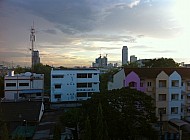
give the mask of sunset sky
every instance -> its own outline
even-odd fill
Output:
[[[67,67],[78,66],[90,66],[100,54],[104,55],[108,54],[108,62],[121,62],[121,52],[122,46],[128,46],[129,51],[129,55],[135,55],[139,59],[158,58],[162,57],[167,58],[172,58],[177,62],[181,62],[190,63],[190,6],[190,0],[0,0],[0,64],[7,62],[16,65],[27,66],[31,66],[31,54],[30,50],[31,46],[30,37],[30,29],[34,20],[34,24],[36,31],[36,40],[34,49],[40,52],[41,63],[56,66],[63,66]]]

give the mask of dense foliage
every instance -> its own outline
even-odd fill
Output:
[[[81,109],[81,113],[82,114],[78,115],[83,117],[83,119],[78,119],[77,121],[80,125],[80,129],[83,133],[84,139],[88,138],[93,140],[100,139],[108,140],[109,139],[124,139],[129,140],[137,138],[148,137],[154,140],[157,135],[151,126],[151,124],[157,121],[154,113],[155,109],[152,103],[152,98],[144,93],[139,91],[127,88],[123,88],[116,90],[108,91],[104,93],[94,94],[90,100],[84,101]],[[68,116],[66,111],[62,118],[67,123]],[[72,113],[75,115],[77,113]]]
[[[146,65],[143,67],[148,67],[152,68],[159,67],[179,67],[179,64],[175,62],[172,58],[162,58],[164,57],[157,59],[151,59],[143,64]]]

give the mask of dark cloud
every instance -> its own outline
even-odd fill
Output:
[[[56,35],[57,33],[57,31],[53,29],[46,29],[48,30],[43,30],[43,32],[50,34]]]

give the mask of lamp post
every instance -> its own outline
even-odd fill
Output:
[[[162,140],[162,128],[163,130],[162,125],[162,112],[160,110],[160,140]]]
[[[26,139],[27,131],[27,121],[25,120],[23,120],[23,123],[25,127],[24,129],[25,135],[24,133]]]

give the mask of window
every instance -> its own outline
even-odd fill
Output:
[[[171,100],[178,100],[179,98],[179,94],[172,94],[171,96]]]
[[[91,97],[93,93],[94,92],[88,92],[88,97]]]
[[[6,83],[6,87],[16,87],[16,83]]]
[[[181,99],[183,100],[183,95],[181,95]]]
[[[166,94],[159,94],[159,101],[166,101]]]
[[[160,114],[166,114],[166,108],[158,108],[158,114],[162,113]]]
[[[85,73],[78,73],[77,76],[77,78],[87,78],[87,74]]]
[[[181,86],[183,86],[184,82],[181,82]]]
[[[151,82],[147,82],[147,86],[150,87],[151,87]]]
[[[88,78],[92,78],[92,74],[88,74]]]
[[[141,87],[143,87],[143,83],[141,81],[140,86]]]
[[[87,93],[85,92],[78,92],[77,95],[77,97],[87,97]]]
[[[178,107],[171,107],[171,114],[178,114]]]
[[[55,89],[60,89],[61,88],[61,84],[55,84]]]
[[[29,83],[19,83],[19,86],[29,86]]]
[[[87,87],[87,83],[77,83],[77,88],[86,88]]]
[[[179,87],[179,80],[172,80],[172,87]]]
[[[88,83],[88,87],[92,87],[92,83]]]
[[[56,98],[61,98],[61,94],[56,94],[55,93],[54,98],[58,99]]]
[[[36,96],[41,96],[41,93],[36,93]]]
[[[129,85],[129,87],[136,87],[136,83],[134,82],[130,82]]]
[[[166,87],[166,80],[159,80],[159,87]]]
[[[52,78],[64,78],[64,75],[52,75]]]
[[[187,86],[190,86],[190,82],[189,83],[188,81]]]

